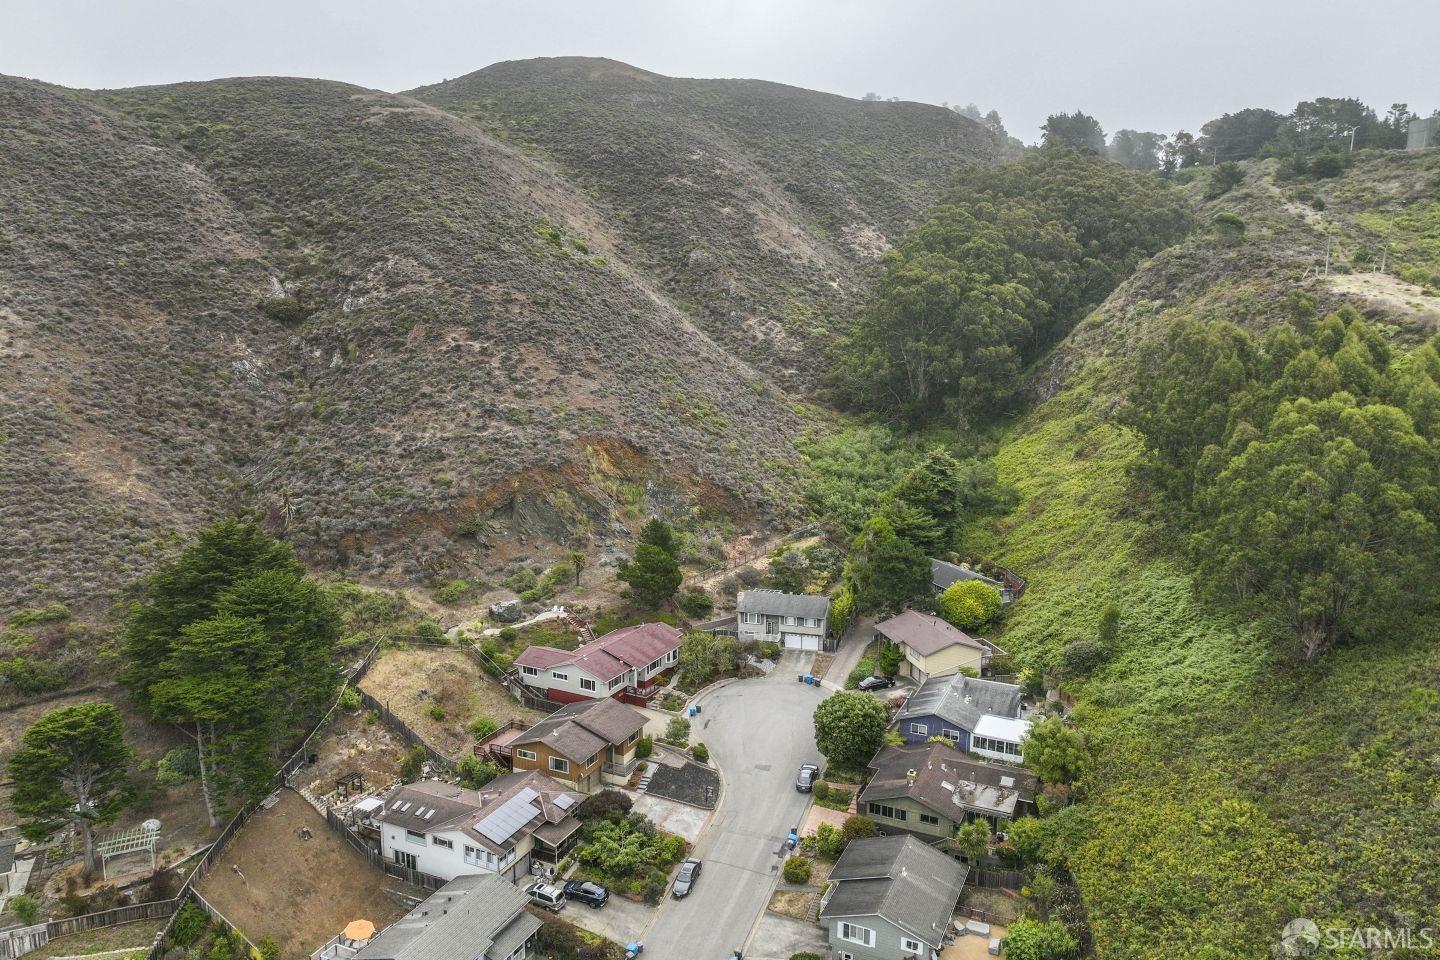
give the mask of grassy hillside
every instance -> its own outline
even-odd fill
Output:
[[[1097,746],[1098,763],[1085,779],[1078,843],[1068,856],[1093,926],[1099,957],[1267,957],[1285,921],[1302,916],[1337,925],[1421,926],[1440,924],[1440,708],[1440,621],[1421,618],[1384,643],[1341,647],[1310,666],[1283,652],[1282,637],[1196,595],[1187,566],[1125,474],[1141,446],[1115,419],[1135,337],[1151,335],[1180,309],[1256,327],[1279,321],[1278,306],[1298,284],[1332,305],[1347,296],[1345,283],[1305,276],[1313,261],[1312,236],[1328,227],[1346,252],[1338,268],[1349,271],[1366,235],[1350,218],[1403,216],[1410,185],[1432,182],[1440,155],[1431,155],[1363,159],[1341,180],[1303,185],[1275,184],[1271,168],[1258,164],[1234,193],[1207,202],[1207,211],[1238,210],[1248,223],[1246,244],[1233,249],[1206,232],[1152,260],[1081,327],[1039,374],[1038,394],[1051,397],[1011,430],[997,457],[1000,476],[1021,494],[1021,506],[998,522],[972,532],[969,544],[1023,572],[1032,585],[1006,625],[1001,643],[1027,665],[1051,666],[1068,639],[1093,635],[1102,606],[1113,601],[1123,609],[1120,649],[1094,677],[1074,685],[1078,718]],[[1415,292],[1416,308],[1368,297],[1354,299],[1403,343],[1434,332],[1434,300]],[[1385,180],[1405,187],[1373,198],[1367,210],[1312,218],[1291,192],[1310,189],[1331,196],[1363,196],[1383,170]]]
[[[861,288],[865,267],[936,199],[952,173],[964,163],[995,158],[1001,146],[985,128],[947,109],[912,103],[864,102],[762,81],[674,79],[599,58],[553,58],[501,63],[463,77],[413,91],[413,96],[480,123],[490,132],[552,162],[593,195],[619,226],[625,255],[664,281],[666,291],[693,312],[711,335],[754,364],[797,384],[809,384],[821,367],[827,334]]]
[[[225,508],[256,507],[316,560],[394,584],[481,571],[521,540],[617,535],[616,515],[639,510],[734,518],[783,515],[795,506],[793,441],[811,420],[786,392],[818,367],[823,336],[859,286],[858,265],[902,225],[960,161],[990,155],[989,135],[947,111],[863,103],[766,84],[675,81],[607,64],[666,94],[646,104],[641,126],[611,125],[617,88],[605,77],[535,90],[526,78],[553,75],[551,64],[509,64],[428,92],[434,105],[464,105],[442,94],[497,82],[471,120],[417,100],[319,80],[245,79],[85,93],[0,78],[0,442],[7,503],[0,507],[0,607],[100,597],[143,571],[172,535]],[[565,165],[493,137],[486,109],[518,118],[543,102],[567,105],[550,123],[574,124]],[[647,204],[629,207],[594,186],[624,175]],[[871,234],[866,252],[830,239],[841,227]],[[694,152],[706,157],[685,180],[673,165]]]

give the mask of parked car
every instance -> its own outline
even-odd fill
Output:
[[[892,677],[877,675],[872,675],[861,680],[857,685],[858,689],[869,691],[887,688],[895,685],[895,679]]]
[[[559,912],[565,907],[567,900],[565,891],[560,887],[542,880],[535,880],[525,887],[524,891],[529,897],[532,903],[555,912]]]
[[[813,785],[819,774],[819,766],[807,763],[800,767],[795,784],[797,792],[808,793],[812,791]]]
[[[701,872],[702,866],[701,861],[694,859],[687,859],[682,864],[672,886],[672,895],[676,900],[685,897],[692,889]]]
[[[586,881],[576,880],[569,880],[564,885],[563,891],[567,899],[584,903],[596,910],[608,904],[609,894],[608,889],[602,885]]]

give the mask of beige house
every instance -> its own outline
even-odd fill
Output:
[[[877,624],[875,628],[876,637],[901,646],[905,659],[900,673],[920,684],[933,677],[943,677],[967,670],[979,675],[988,667],[992,657],[1005,652],[984,638],[973,638],[941,618],[911,610]]]

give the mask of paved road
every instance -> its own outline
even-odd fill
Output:
[[[696,848],[704,870],[692,894],[682,901],[666,900],[645,940],[644,960],[726,960],[732,950],[741,948],[767,903],[781,860],[779,853],[789,829],[802,823],[810,797],[794,790],[793,781],[800,763],[822,761],[813,741],[813,711],[828,691],[796,682],[808,667],[814,655],[788,651],[768,677],[732,683],[702,700],[702,715],[692,730],[692,739],[704,742],[724,775],[725,791],[719,808]]]

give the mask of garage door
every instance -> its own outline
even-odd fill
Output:
[[[820,637],[813,635],[789,633],[782,633],[783,644],[786,648],[813,651],[818,651]]]

